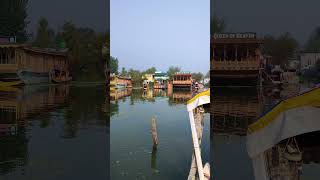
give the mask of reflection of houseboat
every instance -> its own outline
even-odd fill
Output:
[[[173,91],[172,94],[172,98],[171,96],[172,100],[171,101],[176,104],[184,104],[189,100],[192,98],[192,92],[190,91]]]
[[[44,112],[46,112],[49,110],[65,103],[69,92],[68,86],[64,85],[58,86],[41,87],[27,86],[23,87],[23,91],[5,92],[0,92],[5,94],[3,94],[3,99],[0,100],[0,117],[2,121],[0,126],[1,128],[1,132],[7,131],[14,130],[14,127],[20,126],[24,126],[25,121],[24,121],[27,117]]]
[[[192,87],[192,75],[191,73],[183,72],[178,72],[174,74],[172,84],[174,89],[177,88],[184,88],[191,89]]]
[[[132,81],[130,77],[125,77],[113,74],[111,75],[110,76],[110,89],[116,89],[131,88],[132,86]]]
[[[260,95],[255,88],[249,88],[243,89],[240,93],[238,89],[228,88],[220,88],[216,87],[212,93],[211,99],[212,98],[210,111],[211,113],[211,117],[214,123],[211,123],[212,132],[216,134],[235,134],[243,136],[246,135],[247,127],[253,122],[254,122],[261,112],[262,111]]]
[[[125,97],[127,97],[131,95],[132,93],[132,88],[127,88],[127,89],[111,90],[110,93],[110,101],[116,101]]]
[[[230,86],[245,85],[257,85],[259,78],[260,63],[262,58],[261,51],[261,46],[264,40],[256,38],[256,33],[227,33],[225,34],[214,34],[211,40],[211,60],[210,71],[212,82],[214,86],[222,86],[226,85]]]

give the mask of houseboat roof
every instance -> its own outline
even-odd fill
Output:
[[[44,54],[58,56],[65,56],[69,55],[67,54],[68,50],[67,49],[61,50],[52,49],[46,48],[45,49],[36,47],[24,47],[23,49],[27,51],[40,54]]]
[[[216,33],[212,36],[211,37],[211,44],[263,44],[264,40],[260,38],[257,38],[256,33],[253,33],[249,32],[247,33]]]

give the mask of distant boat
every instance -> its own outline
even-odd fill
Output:
[[[42,73],[29,71],[27,70],[19,70],[17,73],[17,74],[22,81],[26,84],[31,84],[44,83],[48,83],[49,81],[49,73],[47,72]]]

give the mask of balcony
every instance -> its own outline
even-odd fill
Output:
[[[259,70],[260,65],[260,61],[258,60],[254,60],[232,61],[225,61],[227,60],[220,61],[212,60],[211,63],[211,70],[228,70],[232,71],[247,70]]]

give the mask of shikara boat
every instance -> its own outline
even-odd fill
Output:
[[[254,123],[248,127],[247,142],[247,148],[249,156],[252,160],[254,169],[254,175],[256,180],[269,180],[278,175],[282,177],[281,179],[296,179],[299,174],[299,169],[302,158],[301,151],[297,142],[296,138],[303,136],[307,134],[320,132],[320,123],[319,119],[320,115],[320,85],[319,85],[311,89],[306,90],[279,102],[275,106],[262,116]],[[275,162],[276,160],[278,169],[275,169]],[[284,162],[288,163],[282,165],[280,165]],[[305,142],[306,138],[302,141]],[[278,157],[275,160],[274,157]]]

